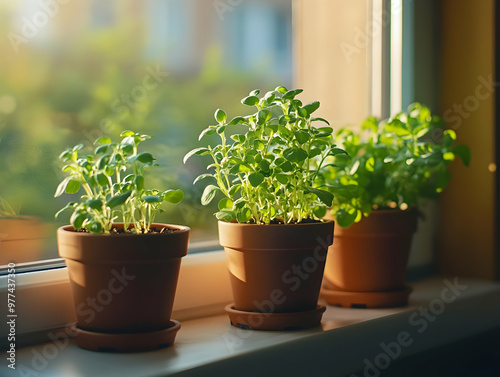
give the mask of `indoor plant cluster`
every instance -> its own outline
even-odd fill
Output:
[[[330,249],[325,274],[327,287],[324,291],[328,302],[345,306],[360,305],[371,307],[400,305],[405,304],[411,289],[403,285],[412,237],[417,228],[418,198],[436,198],[450,180],[448,166],[458,156],[467,167],[470,159],[470,151],[465,145],[455,145],[456,134],[452,129],[444,130],[441,118],[432,115],[428,107],[414,102],[406,111],[381,121],[371,117],[365,120],[357,132],[346,129],[338,130],[337,141],[349,154],[349,158],[337,159],[335,167],[331,167],[325,176],[326,182],[338,188],[332,206],[332,214],[340,227],[336,232],[336,242]]]
[[[454,145],[456,134],[452,129],[444,130],[442,118],[432,115],[428,108],[416,102],[408,107],[407,111],[398,114],[391,118],[380,121],[373,117],[367,118],[361,126],[361,130],[356,132],[345,128],[338,131],[336,140],[348,153],[349,157],[336,160],[336,167],[330,167],[329,173],[325,175],[326,182],[338,188],[332,208],[338,225],[346,227],[369,215],[373,209],[389,209],[398,208],[405,210],[417,205],[418,199],[423,197],[434,198],[444,189],[450,178],[448,166],[458,155],[466,166],[470,162],[470,151],[465,145]]]
[[[172,310],[181,258],[186,255],[190,228],[183,226],[153,223],[162,202],[178,203],[184,196],[180,190],[161,191],[147,188],[144,177],[145,169],[154,165],[155,158],[148,152],[139,152],[139,144],[150,137],[130,131],[123,131],[120,142],[113,142],[109,137],[101,137],[95,141],[96,148],[94,153],[80,156],[83,145],[78,145],[63,152],[60,157],[65,164],[62,170],[68,175],[58,187],[55,196],[59,196],[64,192],[71,194],[83,191],[78,202],[71,202],[60,211],[72,209],[71,225],[58,228],[58,242],[59,254],[65,259],[69,272],[77,315],[77,342],[81,347],[93,350],[107,350],[130,351],[151,349],[172,344],[180,327],[180,323],[170,318]],[[98,310],[88,305],[89,299],[97,300],[103,308]]]
[[[335,146],[332,134],[333,130],[327,121],[312,116],[321,104],[316,101],[304,105],[297,97],[303,90],[289,90],[281,86],[259,98],[260,91],[254,90],[241,100],[242,104],[254,108],[254,113],[228,120],[224,110],[218,109],[215,113],[216,125],[205,129],[200,136],[200,140],[205,134],[219,133],[221,144],[194,149],[186,155],[185,161],[194,154],[210,155],[213,161],[208,167],[213,173],[204,174],[196,179],[211,179],[202,196],[202,204],[208,204],[218,191],[222,193],[218,211],[220,244],[225,247],[235,303],[226,307],[233,324],[244,328],[283,329],[290,327],[305,327],[319,323],[325,307],[316,307],[322,279],[327,248],[333,241],[333,223],[321,221],[332,202],[335,188],[327,185],[322,177],[332,159],[347,152]],[[307,278],[291,272],[295,266],[300,267],[306,259],[313,263]],[[225,129],[241,124],[246,132],[231,134],[232,144],[228,143]],[[259,316],[264,302],[269,304],[266,310],[273,315]],[[279,323],[273,320],[280,313],[288,313],[286,320],[281,317]],[[313,126],[314,121],[327,124],[318,128]]]
[[[281,86],[260,96],[259,90],[252,91],[240,102],[254,110],[250,114],[231,118],[220,108],[215,113],[216,124],[205,129],[199,136],[218,135],[219,143],[194,149],[185,155],[184,162],[194,155],[209,156],[208,172],[195,179],[207,182],[201,201],[206,205],[219,196],[218,208],[219,240],[225,250],[233,293],[234,303],[226,307],[232,324],[246,329],[281,330],[309,327],[319,324],[325,307],[317,305],[326,262],[340,267],[338,248],[355,247],[351,255],[364,254],[368,265],[382,254],[391,258],[382,271],[366,275],[366,281],[375,280],[377,287],[343,285],[335,277],[337,270],[327,275],[327,287],[344,290],[341,294],[391,289],[384,275],[398,264],[406,266],[405,250],[416,227],[416,212],[413,208],[419,196],[441,192],[449,179],[446,166],[458,155],[468,164],[469,154],[467,147],[452,145],[456,137],[453,131],[444,131],[441,144],[426,139],[442,124],[426,107],[415,104],[406,112],[381,122],[370,118],[363,124],[361,134],[342,129],[335,135],[327,120],[312,116],[321,104],[316,101],[304,105],[297,97],[303,90],[290,90]],[[150,136],[124,131],[118,143],[107,137],[97,139],[95,153],[80,157],[82,146],[78,145],[61,153],[66,175],[55,194],[83,192],[78,202],[70,202],[64,209],[72,209],[71,224],[58,230],[59,253],[66,259],[77,309],[89,297],[98,297],[113,277],[124,283],[123,292],[113,297],[106,309],[87,317],[78,311],[78,345],[88,349],[141,350],[172,344],[180,324],[170,318],[181,259],[187,252],[189,227],[153,223],[163,202],[177,203],[184,197],[180,190],[154,190],[145,185],[145,170],[155,165],[155,157],[137,147]],[[357,263],[354,268],[343,266],[342,276],[364,276]],[[379,244],[362,233],[374,222]],[[385,230],[383,222],[371,220],[389,212],[389,231]],[[336,230],[333,248],[334,219],[343,227]],[[400,280],[392,288],[401,291]],[[327,259],[328,248],[334,256]]]

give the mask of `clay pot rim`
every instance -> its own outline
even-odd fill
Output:
[[[132,237],[136,238],[141,237],[155,237],[159,236],[166,237],[180,234],[185,233],[190,231],[189,227],[182,225],[169,224],[161,223],[153,223],[150,225],[163,228],[177,229],[179,231],[172,233],[149,233],[145,234],[125,233],[120,234],[98,233],[76,232],[72,225],[65,225],[58,228],[57,231],[58,233],[63,232],[71,233],[76,237],[96,237],[117,238]],[[123,223],[113,223],[113,226],[122,226],[123,228]]]

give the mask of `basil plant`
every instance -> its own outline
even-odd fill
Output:
[[[183,199],[183,192],[179,190],[172,190],[162,191],[154,189],[147,189],[145,185],[144,173],[147,168],[155,165],[155,159],[149,152],[138,152],[138,145],[151,137],[128,130],[121,133],[122,141],[114,142],[108,137],[100,137],[95,142],[96,148],[93,154],[80,156],[83,145],[77,145],[61,153],[60,158],[65,164],[62,170],[67,176],[59,185],[54,196],[59,198],[63,193],[74,194],[83,191],[79,201],[70,202],[62,210],[57,213],[56,217],[63,211],[68,209],[72,210],[71,223],[77,230],[82,228],[91,233],[109,233],[112,229],[115,222],[119,220],[124,223],[124,228],[133,233],[148,233],[157,213],[163,211],[160,207],[163,202],[178,203]]]
[[[335,167],[329,167],[329,171],[324,174],[325,183],[337,188],[332,208],[337,223],[341,226],[346,227],[366,216],[374,209],[383,209],[398,208],[403,210],[416,206],[419,197],[436,198],[450,181],[449,164],[458,156],[467,167],[470,159],[470,150],[464,145],[455,145],[456,133],[452,129],[444,130],[444,123],[441,118],[432,115],[428,107],[414,102],[407,110],[385,120],[379,121],[374,117],[370,117],[364,121],[359,131],[344,129],[339,130],[336,136],[339,143],[351,156],[337,159]]]
[[[225,112],[219,108],[215,113],[216,125],[208,126],[200,135],[200,140],[207,135],[217,134],[220,140],[219,144],[195,149],[186,154],[184,162],[194,155],[207,155],[211,157],[211,162],[207,168],[210,172],[197,177],[194,183],[203,179],[210,180],[203,192],[201,201],[203,205],[209,204],[217,194],[223,196],[218,203],[219,210],[215,215],[217,219],[228,222],[235,221],[241,223],[264,224],[277,223],[288,224],[305,222],[323,218],[327,212],[327,207],[332,205],[334,189],[323,182],[322,175],[337,155],[347,153],[333,144],[332,129],[326,120],[312,115],[320,106],[318,100],[304,105],[297,97],[303,90],[288,90],[282,85],[258,98],[261,91],[255,90],[240,101],[255,110],[251,115],[237,116],[229,120]],[[316,123],[322,127],[314,127]]]

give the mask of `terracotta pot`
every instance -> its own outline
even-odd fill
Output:
[[[337,227],[335,233],[335,240],[329,250],[325,268],[325,278],[332,284],[342,290],[357,292],[390,291],[400,289],[404,284],[405,275],[412,238],[417,226],[417,210],[404,211],[398,210],[381,210],[374,211],[367,217],[347,228]]]
[[[0,265],[4,265],[12,262],[14,263],[31,262],[41,259],[43,239],[45,235],[44,225],[39,218],[28,216],[21,216],[13,219],[0,219]]]
[[[332,244],[334,222],[285,225],[259,225],[219,222],[219,235],[220,243],[225,249],[234,300],[234,309],[242,311],[276,313],[307,311],[316,309],[328,247]]]
[[[79,328],[88,331],[107,333],[136,333],[162,330],[169,326],[181,259],[187,252],[189,233],[190,229],[184,226],[157,224],[152,224],[159,229],[166,227],[179,230],[172,233],[150,234],[95,234],[75,232],[73,226],[65,226],[57,229],[59,253],[66,261],[73,293]],[[115,226],[123,228],[123,223]]]

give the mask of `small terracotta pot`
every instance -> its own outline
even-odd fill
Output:
[[[417,211],[413,209],[408,211],[394,210],[375,210],[367,217],[347,228],[337,227],[335,233],[335,240],[329,250],[325,268],[325,277],[329,283],[342,290],[356,292],[390,291],[400,289],[404,284],[408,259],[412,238],[417,226]]]
[[[59,253],[66,261],[69,272],[78,322],[78,327],[83,330],[101,333],[137,333],[163,330],[169,326],[181,260],[186,255],[190,228],[184,226],[157,224],[151,225],[160,229],[166,227],[179,230],[172,233],[140,234],[96,234],[75,232],[73,226],[66,226],[59,228],[57,233]],[[123,224],[116,224],[116,228],[123,228]]]
[[[332,244],[334,222],[282,225],[262,225],[231,223],[219,221],[219,235],[220,243],[225,249],[234,300],[234,309],[242,311],[276,313],[307,311],[316,309],[328,247]]]
[[[45,227],[39,218],[28,216],[21,216],[13,219],[0,219],[0,265],[4,265],[12,262],[17,263],[37,261],[41,259],[43,239],[45,235]]]

